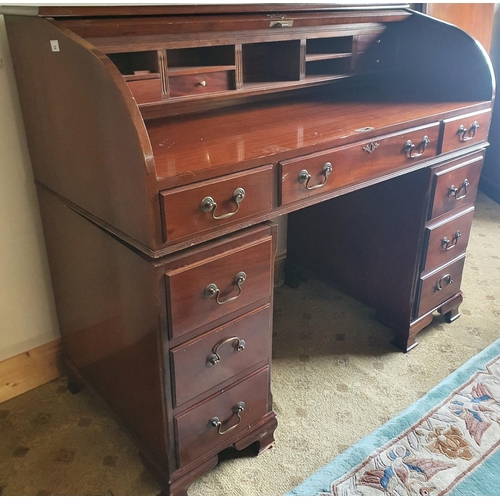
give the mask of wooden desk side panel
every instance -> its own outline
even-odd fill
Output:
[[[386,30],[380,37],[381,44],[372,44],[359,61],[359,71],[379,68],[384,70],[369,77],[379,89],[382,100],[412,103],[417,102],[484,101],[491,100],[495,93],[495,79],[490,59],[482,46],[466,33],[454,26],[419,13],[415,13],[410,17],[400,23],[389,23]],[[396,64],[387,64],[391,57],[395,59]]]
[[[168,435],[163,387],[163,373],[169,374],[168,366],[164,371],[161,345],[165,320],[161,315],[160,303],[164,302],[162,269],[155,267],[116,239],[63,204],[58,198],[39,187],[38,192],[57,311],[65,355],[95,390],[100,394],[131,433],[140,449],[153,456],[166,468],[168,460]]]
[[[154,191],[155,181],[153,155],[145,127],[134,99],[113,64],[89,44],[68,31],[63,32],[47,20],[22,16],[5,16],[10,48],[14,65],[32,164],[36,180],[90,213],[148,247],[155,248],[155,240],[161,242],[157,197]],[[59,51],[51,51],[51,40],[58,41]]]

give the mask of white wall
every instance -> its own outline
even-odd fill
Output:
[[[51,341],[59,337],[56,315],[36,194],[24,130],[3,16],[0,16],[0,361]]]

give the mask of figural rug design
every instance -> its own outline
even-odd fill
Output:
[[[370,496],[382,495],[399,496],[458,495],[463,496],[500,495],[500,338],[449,376],[422,398],[371,434],[347,450],[291,491],[287,495],[315,495],[332,496],[347,495]]]

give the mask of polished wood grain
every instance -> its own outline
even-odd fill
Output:
[[[177,347],[171,351],[174,380],[173,388],[176,406],[181,405],[195,396],[218,385],[259,362],[268,358],[270,350],[271,332],[271,312],[268,304],[239,318]],[[242,350],[237,350],[238,340],[226,341],[236,336],[246,344]],[[214,364],[207,359],[215,353],[221,358]]]
[[[154,175],[154,162],[149,140],[137,105],[121,75],[113,64],[92,46],[70,32],[60,30],[47,20],[22,16],[7,16],[6,22],[35,179],[148,247],[155,247],[155,239],[161,240],[161,228],[151,222],[160,214],[153,189]],[[60,52],[51,52],[50,40],[58,40]]]
[[[421,316],[433,309],[437,308],[441,304],[459,292],[461,283],[463,268],[466,256],[462,255],[450,263],[442,267],[430,274],[423,276],[420,281],[420,297],[418,311],[418,316]]]
[[[444,120],[444,129],[442,143],[441,152],[447,152],[462,147],[470,146],[487,140],[491,121],[491,108],[478,113],[469,114],[462,116]],[[476,124],[476,129],[473,128]]]
[[[220,253],[207,258],[201,259],[192,265],[167,271],[166,278],[170,332],[172,338],[179,337],[198,327],[208,324],[260,299],[269,299],[272,290],[271,269],[273,263],[272,244],[272,238],[266,237],[241,247]],[[219,304],[216,296],[209,296],[204,293],[207,286],[214,283],[220,291]],[[239,272],[245,272],[246,280],[242,283],[240,294],[235,282],[235,278]]]
[[[323,6],[323,12],[314,12],[314,7],[308,8],[309,12],[304,12],[303,7],[282,5],[273,7],[262,3],[259,7],[260,14],[251,9],[244,7],[247,12],[245,16],[232,15],[235,6],[219,6],[217,15],[217,6],[211,6],[205,16],[199,16],[203,11],[203,6],[199,5],[189,13],[196,11],[197,17],[186,17],[187,12],[175,12],[174,5],[169,9],[162,9],[162,16],[149,14],[149,17],[131,17],[127,15],[117,18],[116,7],[113,11],[113,19],[100,18],[89,22],[85,17],[89,15],[93,16],[100,11],[94,8],[91,13],[80,10],[76,15],[80,18],[64,19],[60,15],[58,22],[85,38],[95,39],[101,37],[109,38],[130,35],[136,35],[138,31],[143,36],[168,33],[180,33],[185,35],[190,33],[205,32],[238,31],[243,34],[248,30],[256,31],[271,28],[270,22],[274,19],[263,12],[286,13],[287,20],[293,20],[293,28],[310,28],[316,26],[354,24],[373,22],[383,23],[402,20],[409,16],[408,12],[398,8],[375,11],[369,14],[360,10],[351,12],[347,9],[340,9],[336,12],[326,12],[335,10],[335,6]]]
[[[269,371],[267,367],[235,385],[223,391],[199,405],[175,417],[176,431],[178,443],[178,460],[181,467],[187,464],[207,450],[211,449],[215,451],[223,449],[234,440],[234,436],[242,429],[265,415],[269,410],[266,400],[269,382]],[[226,431],[231,427],[238,424],[234,429],[226,434],[220,435],[215,427],[211,426],[209,422],[212,417],[218,417],[222,424],[221,431]],[[241,422],[239,425],[233,408],[240,402],[244,402],[244,410],[240,412]]]
[[[215,180],[192,184],[187,187],[161,192],[160,196],[164,225],[164,239],[169,242],[204,231],[211,230],[263,213],[267,213],[272,209],[274,196],[273,170],[271,165],[261,167],[236,174],[222,177]],[[216,206],[208,211],[203,211],[202,202],[206,197],[211,197]],[[237,204],[234,197],[236,189],[244,189],[244,198]],[[219,219],[213,217],[227,217]]]
[[[39,6],[39,16],[62,17],[117,16],[166,15],[196,14],[233,13],[244,13],[255,14],[255,6],[250,4],[227,4],[223,5],[198,5],[194,6],[186,5],[142,6],[94,6],[90,7],[70,6]],[[381,4],[375,12],[370,12],[373,8],[373,4],[360,2],[354,7],[348,4],[311,3],[306,4],[288,3],[279,3],[259,4],[258,12],[320,12],[327,16],[329,11],[346,13],[357,19],[367,16],[390,16],[397,9],[404,9],[409,5],[405,3]],[[399,10],[399,14],[408,14],[403,10]]]
[[[390,136],[375,137],[365,142],[358,142],[345,148],[335,149],[291,160],[280,162],[281,171],[281,179],[280,204],[284,204],[316,195],[322,192],[336,189],[345,185],[368,180],[415,162],[431,158],[436,154],[438,146],[439,123],[435,123],[420,128],[403,131]],[[299,174],[303,169],[307,170],[311,176],[309,187],[314,189],[308,190],[305,183],[299,181]],[[332,171],[326,178],[321,172],[327,163],[331,163]],[[405,151],[405,145],[409,140],[414,147],[412,151]],[[422,147],[424,136],[429,142]],[[322,186],[317,188],[313,186]]]
[[[474,212],[474,206],[469,206],[466,210],[447,216],[444,220],[440,220],[427,225],[425,231],[425,241],[426,249],[425,260],[422,273],[427,273],[464,253],[467,247],[471,229]]]
[[[171,452],[168,448],[169,431],[165,421],[163,385],[163,360],[158,350],[162,335],[160,318],[156,305],[161,288],[162,273],[149,262],[70,209],[44,189],[39,188],[38,192],[57,311],[64,352],[89,385],[99,393],[124,424],[136,442],[150,454],[163,463],[167,470],[173,465],[168,458]]]
[[[483,160],[483,155],[477,156],[469,157],[463,161],[448,167],[437,168],[434,173],[433,198],[430,214],[430,219],[475,201]],[[452,188],[460,189],[455,197],[452,193]],[[468,186],[463,186],[466,181]]]
[[[409,106],[403,103],[342,102],[326,97],[321,99],[310,96],[300,100],[284,100],[271,103],[239,107],[196,115],[154,121],[146,123],[154,154],[159,185],[163,188],[168,188],[210,178],[272,161],[279,161],[356,141],[369,141],[375,137],[422,125],[426,125],[470,106],[475,107],[474,103],[415,103]],[[373,130],[365,132],[355,131],[370,126]],[[202,147],[192,148],[193,143]]]
[[[276,227],[264,221],[289,212],[287,276],[307,271],[337,285],[375,309],[377,318],[395,331],[395,344],[406,352],[415,346],[417,333],[431,322],[436,310],[450,322],[459,317],[461,273],[487,134],[494,90],[493,74],[486,54],[469,36],[456,28],[397,5],[370,7],[308,4],[263,6],[41,7],[36,17],[8,15],[6,20],[41,207],[62,338],[70,377],[99,392],[138,445],[144,463],[156,474],[165,494],[185,494],[190,483],[217,463],[217,453],[230,445],[239,450],[258,442],[259,453],[273,444],[276,424],[270,389],[271,334]],[[319,171],[328,160],[333,170],[324,187],[309,192],[296,180],[301,169],[310,170],[312,186],[323,181]],[[481,123],[471,141],[457,141],[457,126],[471,127],[470,119]],[[236,188],[243,188],[246,196],[238,204],[233,200]],[[442,243],[459,231],[455,246]],[[209,421],[218,416],[223,434]],[[237,415],[234,407],[242,400],[246,407]],[[236,350],[238,338],[246,342],[244,350]],[[425,135],[431,142],[420,148]],[[60,50],[50,50],[56,40]]]

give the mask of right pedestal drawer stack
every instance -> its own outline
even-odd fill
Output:
[[[467,244],[469,238],[474,210],[474,205],[483,159],[483,154],[476,154],[432,169],[430,206],[425,227],[423,264],[419,282],[418,297],[416,304],[416,317],[419,318],[434,311],[446,303],[448,306],[446,311],[440,311],[447,314],[449,322],[458,317],[458,307],[462,301],[460,288]]]

